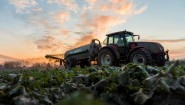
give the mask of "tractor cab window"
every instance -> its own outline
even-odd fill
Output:
[[[108,44],[113,44],[114,43],[114,39],[113,36],[109,36]]]
[[[127,43],[131,42],[135,42],[134,41],[133,35],[127,34],[125,34],[125,36]]]
[[[119,46],[124,46],[124,37],[123,39],[122,35],[115,35],[114,38],[114,44],[118,45]]]
[[[107,38],[103,41],[103,45],[107,45]]]

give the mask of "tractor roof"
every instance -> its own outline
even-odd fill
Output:
[[[133,33],[125,30],[126,31],[121,31],[108,34],[105,36],[111,36],[116,35],[121,33],[125,34],[129,34],[134,35]]]

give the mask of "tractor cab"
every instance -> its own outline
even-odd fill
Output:
[[[130,44],[134,42],[135,42],[135,38],[133,37],[137,36],[139,40],[139,37],[140,39],[139,35],[135,35],[131,32],[127,31],[119,31],[121,32],[117,32],[105,35],[108,37],[104,40],[103,44],[108,48],[112,49],[112,51],[114,51],[119,60],[119,61],[123,63],[128,61],[128,59],[129,53],[131,49]]]
[[[124,46],[129,46],[127,45],[131,42],[135,42],[135,41],[134,37],[137,36],[138,36],[138,39],[140,39],[139,35],[135,35],[131,32],[125,31],[120,31],[122,32],[110,33],[112,34],[107,34],[107,38],[104,40],[103,44],[107,46],[108,45],[115,45],[119,47]]]

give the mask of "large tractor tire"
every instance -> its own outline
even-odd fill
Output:
[[[76,66],[76,59],[72,58],[71,59],[70,57],[66,59],[65,64],[64,64],[66,69],[70,69]]]
[[[101,50],[98,56],[98,65],[101,66],[117,66],[118,62],[117,58],[114,52],[109,49],[106,48],[106,49]]]
[[[130,62],[137,64],[143,64],[148,65],[152,65],[152,57],[150,53],[145,49],[143,48],[139,48],[141,49],[138,49],[131,53],[129,60],[130,58]]]

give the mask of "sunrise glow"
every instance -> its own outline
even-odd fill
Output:
[[[89,43],[93,38],[99,38],[102,42],[107,33],[125,30],[131,31],[137,34],[141,35],[141,40],[153,41],[161,43],[164,47],[170,51],[170,55],[171,59],[180,59],[185,58],[185,1],[183,0],[0,0],[0,54],[8,56],[19,59],[25,59],[30,58],[43,57],[47,54],[63,54],[66,50]]]

